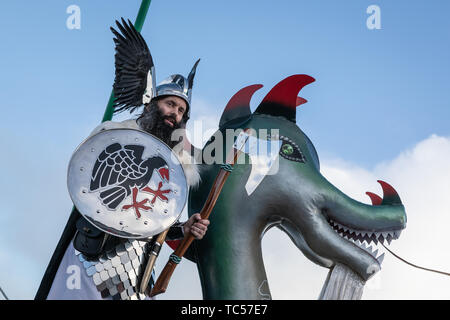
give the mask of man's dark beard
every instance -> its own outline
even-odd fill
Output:
[[[160,111],[158,106],[154,103],[149,106],[148,111],[146,107],[143,112],[138,119],[138,123],[141,128],[145,131],[152,134],[157,137],[164,142],[172,149],[179,141],[171,141],[171,136],[173,131],[182,127],[180,124],[176,122],[176,119],[172,116],[163,116],[162,112]],[[171,119],[174,127],[171,127],[165,123],[164,119]]]

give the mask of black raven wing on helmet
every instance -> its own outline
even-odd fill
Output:
[[[148,103],[154,97],[155,91],[155,78],[154,65],[150,51],[145,41],[141,35],[134,27],[129,19],[127,23],[122,17],[122,24],[116,20],[117,26],[122,34],[111,27],[111,30],[115,36],[114,40],[115,44],[115,79],[113,89],[115,98],[114,105],[114,112],[118,113],[130,109],[130,113],[143,104]]]

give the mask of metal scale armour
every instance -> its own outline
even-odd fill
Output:
[[[139,284],[147,262],[147,253],[150,242],[129,239],[125,240],[114,248],[106,252],[96,259],[92,260],[88,260],[83,254],[76,250],[75,253],[84,267],[87,275],[91,278],[97,289],[101,294],[102,298],[106,298],[110,296],[115,300],[141,300],[146,298],[146,295],[139,293]],[[151,281],[155,278],[153,272]],[[149,288],[153,287],[149,284]]]

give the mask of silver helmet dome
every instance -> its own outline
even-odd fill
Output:
[[[188,119],[190,115],[190,108],[192,92],[193,82],[197,66],[200,60],[199,58],[194,65],[192,69],[187,78],[179,74],[172,75],[165,79],[156,86],[155,95],[153,98],[172,95],[177,96],[185,100],[187,105],[186,115]]]

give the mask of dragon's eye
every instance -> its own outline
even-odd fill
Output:
[[[282,141],[282,146],[281,146],[279,154],[284,158],[293,161],[305,163],[306,159],[297,144],[287,137],[283,136],[279,136]]]
[[[287,155],[287,156],[292,154],[294,152],[294,148],[290,144],[286,143],[282,145],[281,150],[283,153],[283,154]]]

